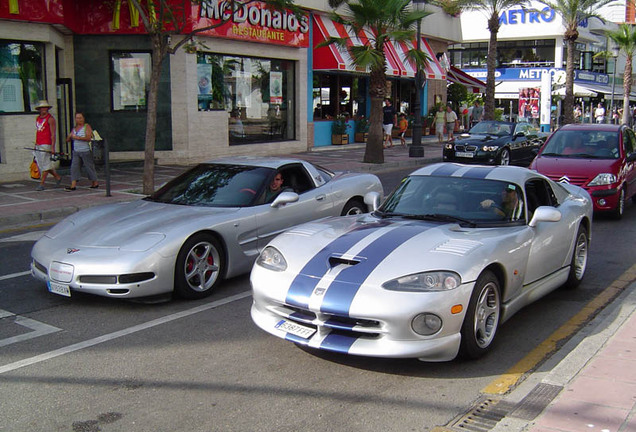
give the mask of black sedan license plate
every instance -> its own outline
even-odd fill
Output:
[[[461,152],[457,151],[456,153],[455,151],[455,156],[457,157],[472,158],[474,157],[474,153],[468,152]]]

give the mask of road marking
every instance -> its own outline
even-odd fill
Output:
[[[636,279],[636,265],[634,265],[615,280],[569,320],[560,327],[516,364],[481,390],[480,393],[502,395],[507,393],[518,384],[522,377],[535,369],[537,365],[549,355],[557,351],[559,343],[569,338],[594,316],[612,301],[628,286]]]
[[[47,231],[45,230],[41,230],[39,231],[34,231],[13,236],[1,239],[0,238],[0,242],[26,241],[32,241],[34,242],[40,239]]]
[[[216,308],[250,296],[252,291],[248,291],[187,310],[169,315],[108,334],[61,348],[29,358],[5,365],[0,367],[0,374],[12,371],[76,351],[103,343],[166,323],[202,312],[207,310]]]
[[[22,272],[16,273],[0,276],[0,281],[20,277],[31,274],[31,271],[26,271]]]
[[[31,339],[55,332],[61,331],[61,329],[32,319],[17,315],[13,323],[19,325],[29,328],[34,331],[3,339],[0,340],[0,347],[1,347]],[[14,313],[0,309],[0,318],[5,318],[16,315]]]

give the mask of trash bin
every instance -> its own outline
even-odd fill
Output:
[[[103,165],[104,163],[104,149],[103,140],[92,140],[91,143],[94,163],[97,165]]]

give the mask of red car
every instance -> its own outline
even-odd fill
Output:
[[[636,135],[633,130],[624,125],[600,124],[569,124],[560,128],[551,135],[529,167],[557,182],[571,183],[585,188],[592,197],[595,212],[609,212],[617,219],[622,218],[626,199],[631,199],[636,203]]]

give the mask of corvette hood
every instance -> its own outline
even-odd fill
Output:
[[[288,271],[296,275],[288,291],[286,302],[305,307],[310,296],[319,285],[328,281],[331,295],[344,296],[355,295],[362,284],[378,287],[384,282],[398,277],[429,270],[447,270],[467,274],[472,260],[462,259],[471,255],[478,261],[480,256],[495,247],[502,234],[497,228],[465,229],[456,224],[394,219],[389,220],[375,219],[369,215],[358,218],[333,218],[317,223],[306,224],[290,230],[273,241],[271,245],[280,250],[288,263]],[[340,302],[335,299],[329,301],[325,298],[323,305]]]
[[[83,210],[69,217],[51,229],[45,236],[52,238],[62,238],[78,246],[89,247],[118,247],[138,241],[140,237],[150,235],[163,238],[171,232],[183,226],[194,226],[203,218],[208,226],[215,223],[215,219],[222,220],[236,213],[237,209],[198,207],[175,205],[140,200],[132,202],[95,207]]]

